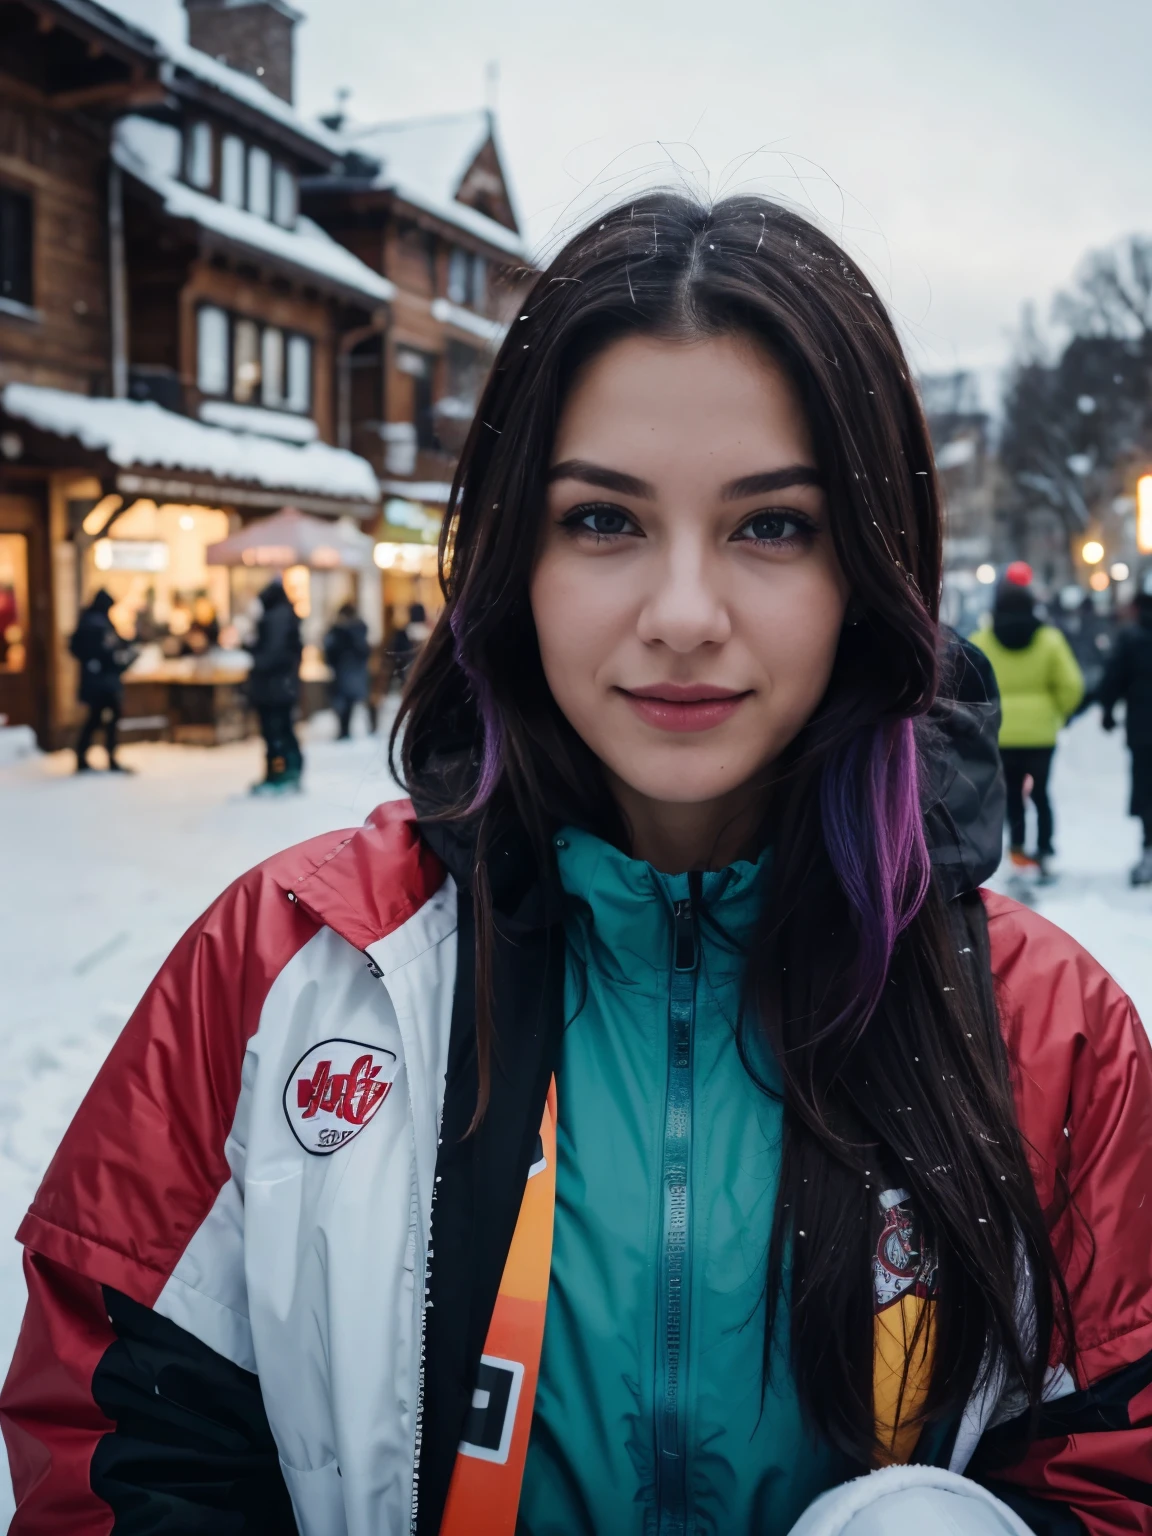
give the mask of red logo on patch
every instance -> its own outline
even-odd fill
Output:
[[[331,1039],[311,1048],[299,1062],[285,1086],[284,1107],[291,1130],[306,1151],[325,1156],[345,1145],[367,1125],[383,1104],[392,1085],[398,1060],[393,1052],[350,1040]]]

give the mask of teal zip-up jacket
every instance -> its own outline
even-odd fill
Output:
[[[567,898],[566,1030],[557,1080],[559,1105],[555,1237],[539,1387],[517,1530],[524,1536],[773,1536],[786,1531],[814,1497],[851,1473],[803,1428],[782,1340],[768,1394],[761,1400],[767,1248],[780,1171],[782,1104],[755,1083],[739,1057],[736,1038],[745,948],[758,914],[765,860],[698,875],[664,875],[586,833],[566,828],[556,839],[560,876]]]

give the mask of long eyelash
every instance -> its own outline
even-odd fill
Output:
[[[801,511],[787,508],[768,508],[754,514],[741,525],[741,532],[749,528],[757,519],[770,516],[781,517],[793,522],[797,525],[797,538],[810,542],[819,534],[819,525],[807,514]],[[788,541],[783,540],[753,539],[753,541],[762,544],[776,544]]]
[[[590,513],[598,511],[621,513],[621,509],[614,504],[605,502],[593,502],[579,505],[568,512],[559,520],[560,526],[578,526]]]

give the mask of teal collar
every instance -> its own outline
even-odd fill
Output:
[[[672,922],[674,903],[689,899],[688,873],[665,875],[646,862],[630,858],[609,843],[579,828],[563,827],[554,838],[560,880],[567,899],[569,938],[579,947],[585,960],[619,983],[645,991],[666,988],[672,953]],[[721,870],[703,872],[699,934],[704,958],[711,973],[740,974],[762,901],[763,879],[771,859],[767,849],[756,862],[738,861]]]

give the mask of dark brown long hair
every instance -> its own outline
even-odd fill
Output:
[[[1051,1353],[1067,1355],[1066,1298],[1020,1138],[994,1004],[965,933],[935,887],[925,846],[914,722],[929,710],[936,692],[942,513],[927,429],[894,327],[865,275],[832,240],[796,213],[754,196],[703,206],[678,195],[652,194],[604,215],[566,245],[532,286],[498,354],[460,462],[440,552],[446,607],[406,690],[393,738],[405,782],[429,798],[446,736],[464,753],[469,771],[443,816],[476,825],[478,1106],[484,1113],[493,1051],[488,968],[493,920],[486,852],[498,826],[515,821],[547,868],[550,830],[564,817],[627,847],[627,833],[594,757],[556,707],[544,678],[528,598],[554,433],[573,376],[584,362],[621,335],[687,337],[741,333],[759,340],[787,371],[805,405],[828,494],[831,533],[853,600],[825,699],[777,766],[764,809],[773,867],[759,928],[749,952],[741,1049],[749,1071],[770,1047],[784,1080],[785,1147],[768,1260],[765,1380],[772,1371],[773,1320],[783,1296],[790,1302],[790,1358],[801,1402],[815,1427],[864,1466],[874,1457],[872,1211],[884,1181],[909,1190],[937,1259],[939,1293],[926,1421],[950,1421],[991,1370],[1006,1369],[1036,1406]]]

